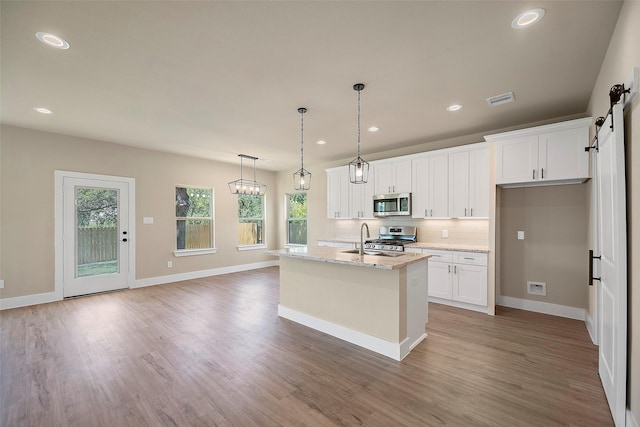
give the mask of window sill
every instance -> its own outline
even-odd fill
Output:
[[[218,251],[217,250],[216,248],[209,248],[205,249],[196,249],[182,250],[178,250],[174,251],[174,256],[177,257],[181,257],[192,256],[208,254],[214,254]]]
[[[285,243],[284,248],[303,248],[308,246],[305,244],[286,244]]]
[[[257,244],[253,245],[247,245],[237,246],[237,250],[240,251],[244,251],[260,249],[265,249],[268,247],[267,244]]]

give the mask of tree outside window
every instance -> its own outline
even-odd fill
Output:
[[[213,247],[213,191],[209,188],[181,187],[176,187],[176,250],[207,249]]]
[[[306,193],[294,193],[287,195],[287,231],[287,243],[305,245],[307,244],[307,197]]]
[[[240,246],[247,245],[253,245],[264,244],[264,196],[248,195],[238,195],[238,243]]]

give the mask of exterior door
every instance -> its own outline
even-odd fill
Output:
[[[129,183],[125,180],[96,179],[66,176],[63,179],[63,296],[68,297],[115,290],[129,287],[129,256],[131,236],[129,226]]]
[[[627,329],[627,279],[625,174],[623,108],[622,103],[613,106],[612,114],[608,116],[598,135],[599,143],[599,150],[595,152],[597,167],[595,173],[595,184],[597,188],[596,224],[597,232],[595,255],[600,257],[596,271],[600,271],[600,280],[598,294],[599,364],[599,373],[603,386],[616,426],[625,426],[626,386]],[[614,129],[610,128],[613,119]]]

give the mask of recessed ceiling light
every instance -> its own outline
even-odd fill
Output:
[[[326,143],[326,141],[322,140],[318,140],[316,143],[316,144],[321,145],[325,145]]]
[[[368,131],[371,132],[377,132],[381,129],[380,128],[376,126],[372,126],[368,128]]]
[[[541,8],[534,9],[528,10],[515,17],[511,24],[514,29],[520,29],[528,27],[534,24],[539,21],[543,18],[545,14],[545,10]]]
[[[33,110],[39,113],[44,114],[53,114],[53,111],[50,110],[46,108],[40,107],[37,107],[33,108]]]
[[[43,32],[37,32],[35,35],[41,42],[49,46],[59,49],[69,49],[70,45],[67,41],[55,35],[49,33]]]
[[[457,111],[463,108],[463,106],[459,104],[453,104],[446,108],[446,110],[450,112]]]

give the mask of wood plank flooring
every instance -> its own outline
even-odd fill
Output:
[[[597,347],[592,345],[583,322],[504,308],[495,317],[433,304],[429,308],[428,338],[401,363],[278,317],[278,268],[270,268],[74,299],[0,312],[0,425],[5,426],[350,426],[613,426],[597,371]]]

